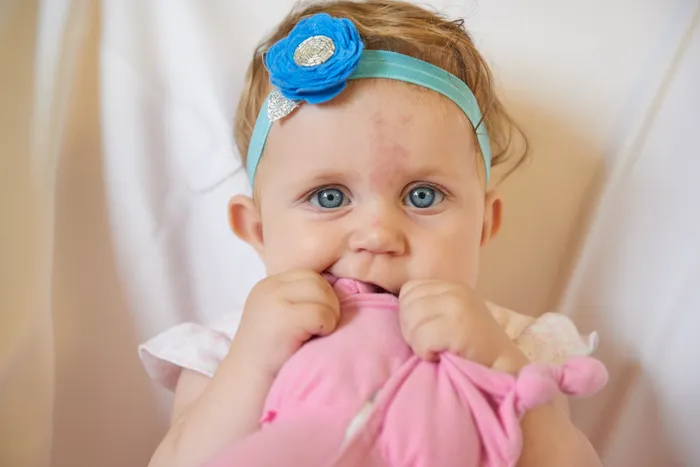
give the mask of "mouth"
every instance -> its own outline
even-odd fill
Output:
[[[341,277],[358,281],[371,286],[376,289],[376,293],[383,294],[388,294],[397,297],[399,296],[400,287],[393,287],[383,280],[367,280],[370,279],[366,277],[361,277],[361,275],[347,274],[338,274],[339,271],[332,271],[330,269],[323,272],[339,278]]]
[[[346,277],[354,280],[361,282],[370,286],[375,289],[373,293],[382,294],[386,294],[394,296],[398,298],[399,294],[399,290],[395,290],[391,288],[384,287],[384,286],[376,282],[364,280],[353,277]]]
[[[389,289],[387,289],[375,283],[370,282],[366,282],[376,288],[376,293],[383,294],[387,294],[392,295],[398,297],[398,291],[393,291]]]

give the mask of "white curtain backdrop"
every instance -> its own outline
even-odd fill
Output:
[[[136,355],[137,343],[182,320],[210,320],[225,310],[236,310],[263,271],[258,259],[228,232],[225,210],[229,196],[248,189],[232,140],[231,124],[245,69],[255,43],[287,12],[293,0],[233,1],[186,2],[169,0],[0,0],[0,467],[144,466],[165,428],[170,397],[147,380]],[[453,16],[462,16],[493,67],[504,98],[531,138],[535,160],[502,186],[506,202],[506,222],[501,236],[486,251],[480,288],[490,299],[530,315],[556,309],[573,317],[583,331],[598,330],[601,335],[600,357],[610,366],[612,384],[596,398],[573,404],[573,417],[599,450],[606,466],[700,466],[700,449],[693,436],[700,431],[700,343],[700,182],[700,152],[697,141],[700,118],[700,3],[696,0],[591,0],[587,1],[435,0],[432,4]]]

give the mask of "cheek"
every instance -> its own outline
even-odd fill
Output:
[[[437,248],[431,252],[429,258],[434,258],[436,271],[437,276],[449,281],[464,283],[472,287],[476,284],[479,263],[480,251],[478,239],[466,237],[448,239]]]
[[[263,222],[264,240],[264,261],[269,275],[297,269],[310,269],[320,272],[327,267],[329,262],[333,261],[332,257],[338,244],[338,233],[333,231],[331,223],[314,222],[308,220],[302,213],[294,213],[294,215],[278,216]]]
[[[420,239],[416,238],[417,243],[413,251],[418,256],[416,265],[424,274],[447,281],[463,283],[471,287],[475,287],[479,269],[480,243],[482,226],[480,222],[462,222],[460,217],[455,222],[451,222],[447,225],[424,230],[424,238]],[[425,245],[421,249],[417,245]]]

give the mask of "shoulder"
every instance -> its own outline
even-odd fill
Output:
[[[591,355],[595,350],[598,343],[598,336],[596,332],[582,334],[571,319],[567,316],[557,313],[546,313],[538,317],[531,317],[488,302],[489,308],[508,336],[515,342],[518,347],[530,360],[545,363],[564,363],[569,357]]]

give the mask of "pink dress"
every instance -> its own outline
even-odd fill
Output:
[[[374,292],[373,287],[353,280],[329,278],[341,302],[341,323],[332,335],[307,342],[282,368],[267,397],[260,430],[232,446],[205,467],[271,467],[275,466],[336,467],[360,466],[373,467],[445,467],[510,466],[516,464],[522,448],[521,418],[528,409],[548,401],[560,392],[573,395],[591,395],[607,383],[607,372],[601,362],[589,357],[574,357],[563,365],[529,364],[516,377],[490,369],[450,354],[442,354],[439,362],[425,362],[414,355],[402,337],[398,321],[398,299],[392,295]]]

